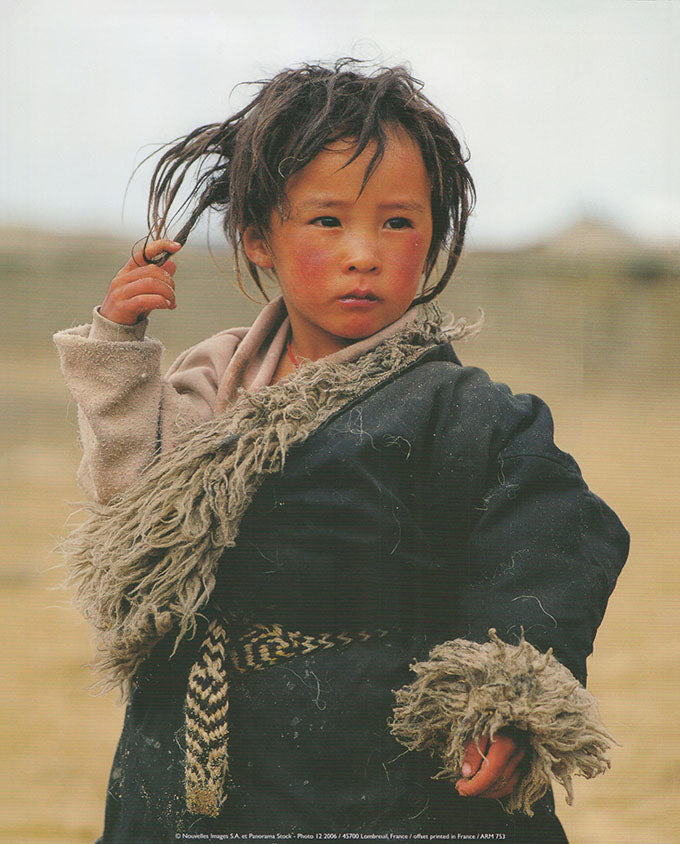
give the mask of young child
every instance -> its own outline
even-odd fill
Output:
[[[364,73],[347,60],[334,65],[290,69],[263,83],[250,105],[224,123],[200,127],[164,152],[153,177],[150,198],[151,238],[114,278],[91,323],[55,335],[63,370],[78,407],[83,449],[79,480],[93,501],[89,518],[65,543],[78,605],[99,631],[100,667],[109,686],[120,684],[128,698],[125,724],[111,773],[102,843],[167,842],[183,837],[271,835],[489,834],[499,840],[548,844],[567,841],[553,808],[551,776],[571,791],[571,774],[591,777],[606,769],[609,738],[585,689],[586,659],[627,551],[628,537],[615,515],[587,488],[573,459],[553,445],[550,412],[537,397],[512,394],[478,369],[462,366],[450,344],[473,327],[446,321],[434,302],[458,261],[475,190],[458,139],[403,67]],[[252,327],[225,330],[183,353],[163,379],[160,372],[161,343],[144,335],[152,310],[175,307],[174,259],[201,214],[210,207],[223,211],[226,235],[263,293],[261,272],[276,280],[282,294],[264,307]],[[197,172],[187,222],[175,242],[164,236],[172,205],[187,174]]]

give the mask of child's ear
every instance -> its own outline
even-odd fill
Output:
[[[271,269],[274,265],[273,257],[262,230],[255,226],[249,226],[243,231],[242,240],[243,248],[248,259],[257,266],[263,269]]]

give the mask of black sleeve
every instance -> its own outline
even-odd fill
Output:
[[[454,591],[453,636],[480,642],[488,642],[488,629],[494,627],[502,640],[517,644],[523,628],[526,639],[543,653],[552,647],[556,657],[585,685],[587,656],[592,652],[595,633],[602,620],[608,600],[628,553],[629,535],[613,511],[588,488],[575,461],[554,445],[552,416],[547,406],[535,396],[512,395],[506,386],[494,384],[479,370],[470,370],[459,381],[449,399],[449,414],[441,415],[434,435],[437,442],[435,495],[440,502],[452,501],[467,512],[464,527],[458,515],[458,536],[450,536],[449,547],[454,547],[463,530],[467,541],[455,564],[460,573]],[[453,525],[457,518],[441,511],[436,515],[439,525]],[[468,477],[461,478],[461,465]]]
[[[449,560],[452,587],[439,597],[451,610],[439,641],[426,660],[411,666],[417,679],[397,691],[392,732],[410,750],[425,750],[440,756],[444,767],[437,776],[457,780],[468,741],[509,726],[522,730],[530,747],[527,772],[505,803],[505,810],[532,813],[531,806],[547,792],[552,778],[565,785],[569,804],[573,796],[572,775],[592,777],[604,772],[610,764],[607,754],[612,738],[599,720],[594,699],[585,688],[587,656],[592,652],[594,637],[628,550],[628,535],[614,513],[588,489],[574,460],[554,445],[552,419],[545,404],[533,396],[513,396],[506,387],[492,384],[480,370],[466,370],[442,392],[434,409],[433,446],[428,476],[430,503],[425,521],[440,558]]]

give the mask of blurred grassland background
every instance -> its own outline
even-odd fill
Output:
[[[680,644],[678,620],[678,526],[677,483],[680,452],[680,399],[678,330],[680,326],[680,248],[644,246],[600,221],[586,220],[523,252],[467,252],[441,301],[446,308],[475,320],[479,306],[485,310],[486,326],[479,337],[456,348],[464,363],[482,366],[517,392],[536,392],[549,402],[555,416],[557,444],[577,457],[589,485],[617,511],[632,534],[632,554],[612,599],[589,663],[589,687],[598,699],[602,718],[622,745],[614,750],[612,771],[591,782],[577,780],[575,806],[567,807],[557,787],[558,811],[573,844],[668,844],[679,841],[680,742],[677,729]],[[95,698],[89,690],[90,630],[69,606],[69,595],[55,588],[64,574],[55,546],[82,495],[73,481],[79,457],[75,408],[63,385],[50,336],[55,330],[84,322],[131,250],[128,242],[12,229],[0,231],[0,289],[3,327],[2,354],[2,534],[0,576],[3,692],[0,841],[20,844],[92,842],[102,830],[106,781],[123,714],[113,695]],[[229,254],[192,247],[183,250],[177,275],[178,310],[154,315],[150,332],[167,345],[166,367],[178,351],[223,328],[250,323],[259,309],[236,290]]]

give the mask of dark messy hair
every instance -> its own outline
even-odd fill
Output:
[[[390,130],[401,127],[418,143],[430,182],[433,233],[425,265],[425,284],[417,302],[429,301],[445,287],[460,257],[468,218],[474,204],[475,190],[466,162],[468,158],[442,112],[421,93],[422,84],[403,67],[381,68],[370,74],[357,72],[358,61],[347,57],[330,66],[304,64],[300,68],[285,69],[271,79],[258,82],[260,89],[249,105],[222,123],[202,126],[170,144],[160,158],[151,180],[148,210],[149,237],[157,238],[165,235],[171,211],[186,175],[193,168],[199,168],[195,185],[175,215],[188,210],[188,219],[174,239],[183,244],[201,215],[210,207],[223,213],[223,229],[234,250],[238,276],[239,254],[243,255],[254,282],[267,299],[257,268],[242,251],[242,234],[249,225],[266,235],[273,210],[286,214],[286,181],[335,139],[356,139],[356,146],[347,164],[356,159],[370,143],[376,147],[364,175],[362,190],[383,157]],[[446,264],[437,283],[426,286],[442,250],[448,254]],[[153,260],[160,263],[168,256],[164,254]]]

